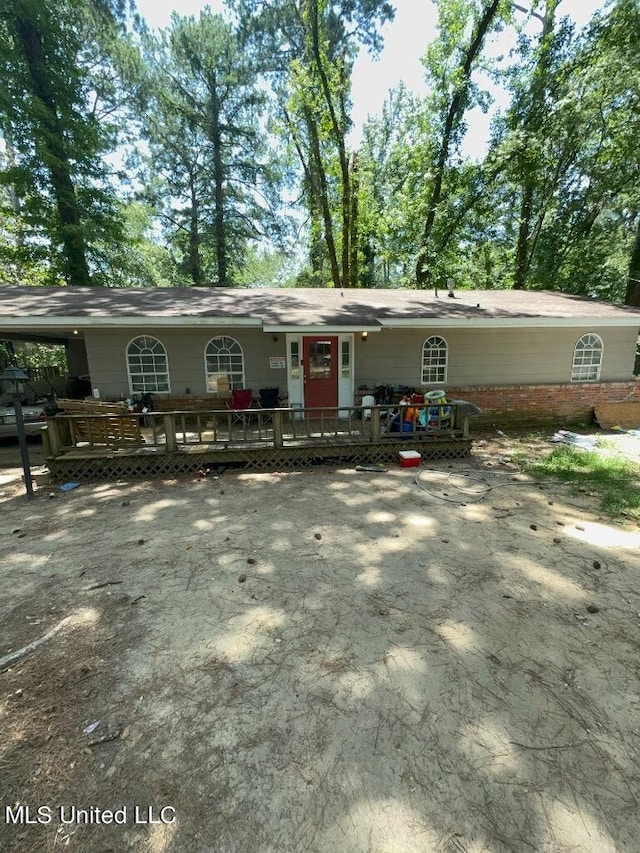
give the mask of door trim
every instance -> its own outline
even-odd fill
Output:
[[[355,376],[355,334],[351,332],[332,332],[327,334],[327,337],[338,337],[338,406],[351,407],[354,402]],[[322,330],[317,333],[313,332],[305,333],[286,333],[287,377],[287,391],[289,406],[294,407],[304,407],[305,403],[303,379],[301,366],[299,362],[302,357],[304,337],[323,337]],[[349,363],[348,376],[342,376],[342,358],[343,342],[349,345]],[[297,353],[292,353],[292,345],[297,345]]]

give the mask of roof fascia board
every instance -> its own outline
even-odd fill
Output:
[[[162,317],[142,315],[135,317],[115,317],[47,316],[13,317],[0,315],[0,327],[7,329],[46,328],[78,329],[132,327],[235,327],[260,328],[266,333],[279,333],[330,334],[368,332],[379,332],[383,329],[416,328],[500,328],[528,327],[533,328],[550,327],[640,327],[640,314],[621,317],[507,317],[429,318],[380,318],[375,326],[369,323],[345,325],[327,324],[289,324],[263,323],[259,317]]]
[[[262,330],[266,333],[287,333],[310,334],[319,334],[323,335],[332,334],[371,332],[381,332],[380,325],[370,325],[366,323],[355,325],[321,325],[269,324],[265,324]]]
[[[35,326],[57,328],[95,328],[137,327],[200,326],[225,326],[262,327],[262,318],[250,317],[237,318],[227,317],[162,317],[142,315],[134,317],[90,317],[74,316],[58,317],[35,315],[28,317],[11,317],[0,315],[0,325],[4,327],[11,326],[22,328]]]
[[[607,318],[601,317],[545,317],[531,318],[527,317],[505,318],[477,318],[471,317],[464,319],[441,318],[407,319],[403,318],[384,320],[379,321],[384,329],[401,328],[493,328],[500,327],[504,328],[523,327],[537,328],[544,327],[627,327],[640,326],[640,313],[636,316]]]

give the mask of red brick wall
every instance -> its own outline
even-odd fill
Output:
[[[590,383],[506,386],[458,387],[447,389],[447,399],[458,399],[470,401],[483,409],[483,415],[471,420],[471,428],[511,426],[562,425],[573,423],[588,424],[592,422],[594,406],[602,402],[640,401],[640,379],[639,381]]]

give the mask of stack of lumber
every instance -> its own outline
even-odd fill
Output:
[[[154,411],[164,412],[177,411],[181,412],[186,411],[194,412],[201,411],[210,411],[226,408],[226,403],[231,400],[231,396],[195,395],[188,395],[180,396],[176,395],[164,396],[153,396],[153,407]]]
[[[125,402],[107,402],[97,399],[90,398],[85,400],[58,398],[56,402],[59,408],[64,410],[68,414],[128,414],[129,410]]]
[[[98,444],[115,445],[131,443],[142,444],[144,440],[141,433],[139,418],[131,414],[125,403],[109,403],[98,400],[76,400],[59,398],[56,405],[71,417],[70,424],[72,443],[88,442],[92,445]],[[93,417],[99,415],[103,417]]]

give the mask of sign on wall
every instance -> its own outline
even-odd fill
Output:
[[[286,369],[286,357],[282,356],[271,356],[269,359],[271,369]]]

